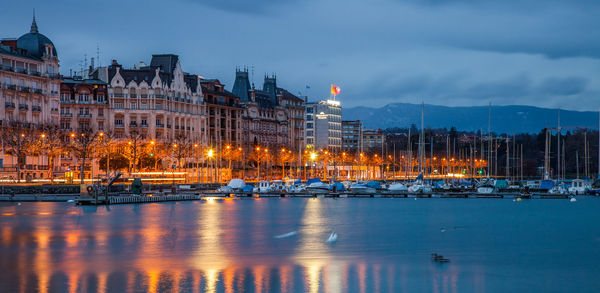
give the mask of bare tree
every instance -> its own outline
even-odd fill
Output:
[[[116,136],[114,132],[112,131],[104,131],[106,132],[101,132],[98,134],[98,138],[99,144],[103,149],[106,153],[106,175],[110,174],[110,159],[112,147],[116,140]]]
[[[128,140],[127,144],[128,150],[127,156],[130,161],[130,173],[135,172],[139,159],[141,150],[142,152],[144,141],[144,137],[139,131],[135,130],[131,130],[128,136]]]
[[[62,152],[65,146],[62,137],[64,134],[61,130],[59,124],[43,124],[40,130],[41,132],[40,137],[36,145],[40,152],[46,156],[48,161],[48,165],[49,175],[51,183],[53,183],[54,175],[54,170],[55,160],[58,155]]]
[[[84,182],[85,166],[85,162],[87,158],[92,158],[94,150],[98,144],[98,134],[88,127],[83,127],[85,128],[80,128],[76,133],[71,134],[71,142],[69,146],[75,157],[80,160],[80,176],[81,184],[85,183]]]
[[[35,140],[33,130],[26,124],[20,122],[12,121],[2,130],[2,140],[5,151],[5,153],[17,158],[16,170],[17,176],[17,182],[20,182],[21,172],[21,165],[25,165],[27,155],[31,153],[34,148]]]
[[[188,135],[184,133],[180,133],[175,137],[175,141],[173,145],[173,149],[174,155],[177,160],[177,165],[180,169],[183,165],[184,159],[186,159],[189,155],[193,144]],[[185,164],[187,169],[187,160]]]

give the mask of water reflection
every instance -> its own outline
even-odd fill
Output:
[[[62,203],[25,203],[21,206],[0,204],[0,291],[5,292],[403,292],[426,291],[432,292],[497,291],[533,290],[532,283],[547,291],[572,288],[552,276],[561,272],[563,268],[544,261],[558,251],[563,252],[560,260],[571,266],[585,260],[579,267],[586,267],[570,277],[584,290],[597,287],[597,239],[600,230],[586,215],[586,211],[565,210],[549,213],[541,209],[539,217],[517,222],[524,233],[517,235],[508,219],[486,215],[505,215],[507,207],[492,207],[484,201],[454,201],[452,210],[438,206],[444,200],[414,201],[388,200],[273,199],[215,200],[193,202],[114,206],[89,209]],[[452,258],[451,264],[440,265],[429,261],[429,253],[434,251]],[[575,251],[556,246],[561,240],[577,238],[579,249]],[[439,232],[440,225],[471,227],[462,230]],[[337,243],[329,244],[325,242],[331,230],[339,234]],[[562,225],[570,229],[534,229],[545,225]],[[460,217],[465,211],[460,205],[468,206],[470,217]],[[292,231],[298,233],[281,239],[275,237]],[[595,212],[600,206],[592,202],[589,212]],[[522,210],[523,217],[535,211]],[[545,248],[532,256],[537,246]],[[520,245],[522,238],[527,240],[528,246]],[[561,214],[560,222],[551,214]],[[517,277],[528,274],[528,281]],[[499,273],[498,267],[510,268]]]

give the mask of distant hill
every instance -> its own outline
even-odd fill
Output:
[[[555,128],[557,124],[557,109],[551,109],[528,106],[515,106],[492,106],[491,113],[491,127],[493,132],[500,133],[537,133],[548,125]],[[421,111],[421,104],[393,103],[380,108],[358,107],[343,109],[343,120],[362,120],[365,128],[374,128],[409,127],[412,123],[420,127]],[[488,106],[454,107],[431,105],[426,104],[424,108],[425,116],[425,127],[438,128],[449,128],[453,126],[459,130],[474,131],[481,129],[486,133],[488,125]],[[598,112],[560,110],[561,126],[598,128]]]

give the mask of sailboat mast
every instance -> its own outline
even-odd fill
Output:
[[[560,123],[560,107],[558,110],[557,135],[557,175],[558,173],[557,179],[561,180],[560,179],[561,175],[561,154],[560,156],[561,149],[560,138],[561,134]]]
[[[492,160],[491,153],[491,108],[491,102],[489,103],[488,114],[488,149],[487,176],[489,179],[491,170],[490,168],[491,158]]]
[[[420,144],[419,148],[420,154],[420,170],[422,174],[424,170],[424,123],[424,102],[422,103],[421,116],[421,131],[420,140],[419,144]]]

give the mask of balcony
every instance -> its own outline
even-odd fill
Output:
[[[92,117],[93,116],[89,113],[80,113],[76,116],[79,118],[86,118],[88,119]]]
[[[116,123],[115,126],[115,128],[124,128],[124,125],[121,123]]]
[[[148,95],[146,94],[140,94],[140,98],[143,99],[147,99],[148,97]]]
[[[156,99],[163,99],[164,101],[165,97],[165,96],[160,94],[159,95],[155,95]]]
[[[144,128],[148,128],[148,125],[146,124],[141,124],[141,127]]]
[[[28,87],[21,86],[20,91],[23,92],[27,93],[31,92],[31,89]]]
[[[169,124],[167,124],[167,128],[169,128],[170,130],[171,126],[170,124]]]
[[[27,111],[29,109],[28,105],[24,104],[19,104],[19,110],[22,111]]]
[[[111,95],[115,98],[124,98],[124,94],[122,93],[114,93]]]
[[[35,112],[41,112],[41,106],[34,105],[33,107],[32,105],[32,111]]]
[[[16,90],[16,85],[11,85],[10,83],[8,86],[7,84],[7,89],[10,90]]]
[[[15,109],[15,103],[11,102],[5,102],[5,108],[6,110],[10,110]]]
[[[137,122],[131,122],[130,125],[130,127],[137,127]]]
[[[37,71],[33,71],[33,70],[29,72],[29,74],[35,76],[39,76],[37,77],[41,76],[41,73]]]
[[[58,79],[60,78],[60,74],[54,73],[48,73],[48,77],[54,79]]]
[[[43,90],[41,89],[34,89],[34,93],[37,94],[41,94],[39,95],[43,94]]]
[[[72,113],[68,112],[65,113],[65,112],[61,113],[60,112],[60,117],[63,118],[70,118],[72,117]]]
[[[130,93],[129,98],[134,99],[138,98],[137,94],[131,94]]]
[[[0,65],[0,70],[13,72],[14,70],[14,68],[10,66],[6,65]]]
[[[29,73],[27,71],[27,69],[18,67],[17,67],[15,71],[15,72],[25,74]]]

